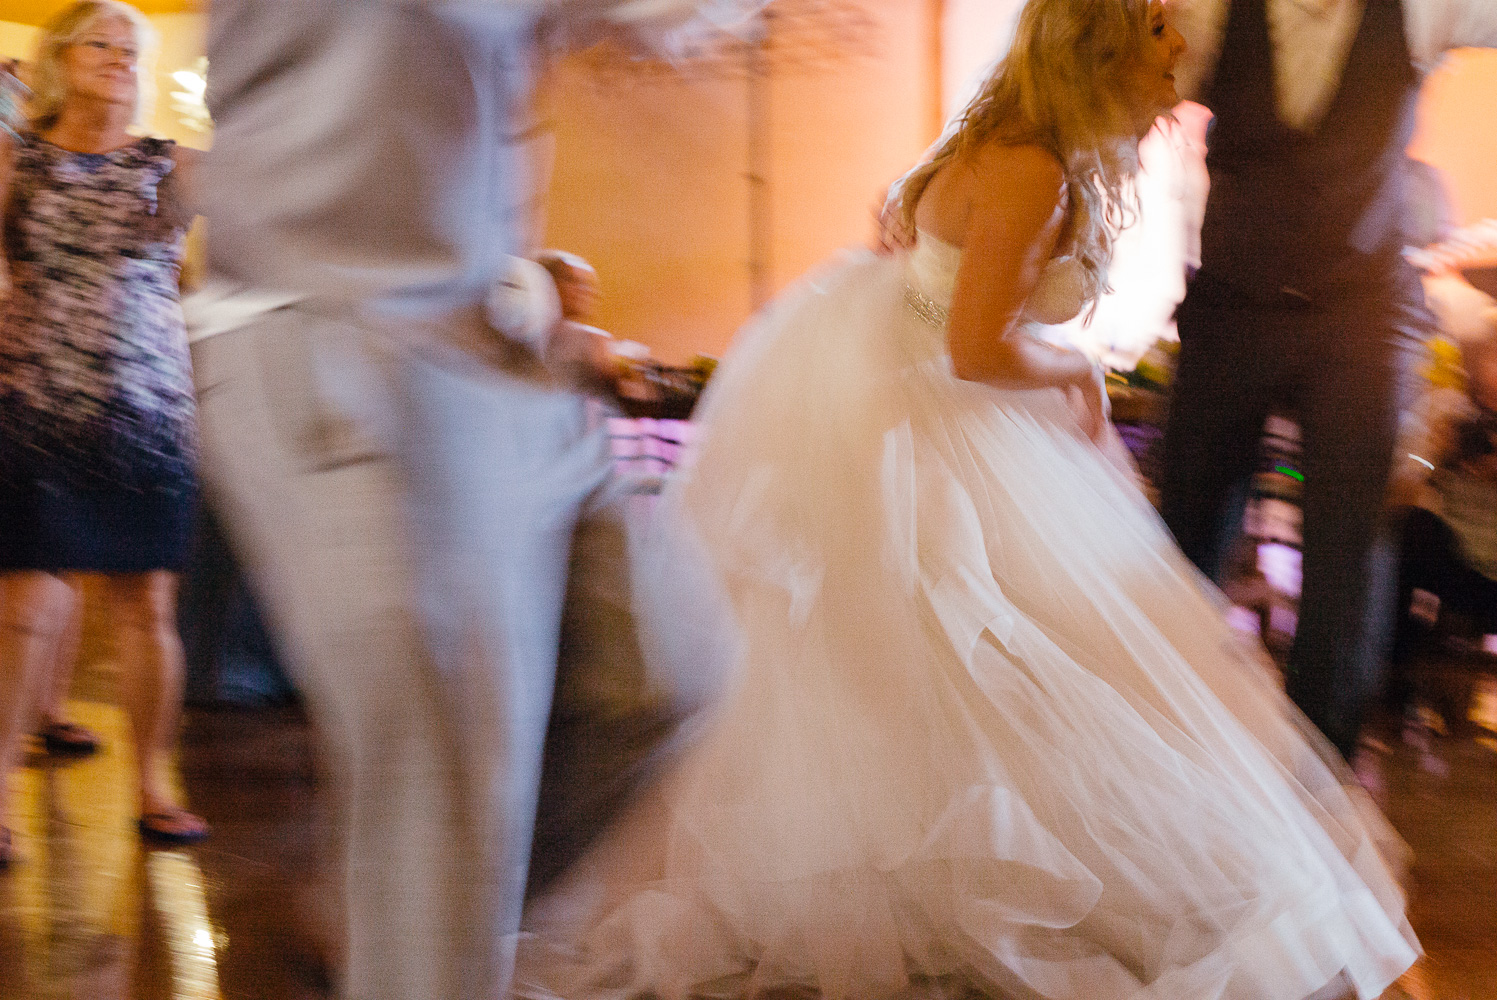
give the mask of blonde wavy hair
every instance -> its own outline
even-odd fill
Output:
[[[900,192],[898,211],[912,232],[916,206],[932,179],[945,165],[988,143],[1041,146],[1053,154],[1063,166],[1070,206],[1069,248],[1084,266],[1087,298],[1092,304],[1109,289],[1106,276],[1117,234],[1136,219],[1136,198],[1130,182],[1138,170],[1139,123],[1152,109],[1140,107],[1141,97],[1128,77],[1141,60],[1150,30],[1149,0],[1028,0],[1020,15],[1011,48],[958,119],[958,126],[928,162],[911,173]]]
[[[137,101],[130,124],[139,125],[154,96],[148,57],[156,44],[156,32],[138,8],[118,0],[78,0],[62,10],[43,26],[38,38],[35,57],[29,69],[29,81],[33,94],[26,113],[31,127],[35,132],[43,132],[55,125],[69,96],[67,75],[63,60],[64,50],[78,42],[101,21],[113,18],[125,20],[132,28],[139,53]]]

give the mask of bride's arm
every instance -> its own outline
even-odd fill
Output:
[[[1080,351],[1048,345],[1020,329],[1023,306],[1053,254],[1066,219],[1065,181],[1061,165],[1050,153],[1033,146],[1012,147],[990,146],[975,157],[972,165],[978,177],[949,317],[948,340],[955,376],[1004,388],[1077,388],[1090,395],[1097,387],[1096,366]]]

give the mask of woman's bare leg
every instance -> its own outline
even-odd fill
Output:
[[[39,731],[46,741],[49,750],[65,752],[88,753],[97,748],[99,738],[90,731],[69,721],[67,717],[66,705],[71,691],[80,644],[83,619],[83,601],[79,582],[74,575],[64,574],[63,579],[71,591],[70,605],[65,612],[64,623],[55,642],[49,672],[40,677]]]
[[[168,780],[168,764],[180,716],[184,671],[182,648],[176,626],[177,575],[164,570],[138,574],[112,574],[105,579],[105,591],[119,670],[121,696],[130,718],[136,750],[142,816],[158,836],[194,836],[206,833],[206,823],[180,806]]]
[[[38,570],[0,573],[0,830],[5,829],[5,820],[9,813],[9,771],[17,762],[21,739],[32,721],[34,700],[61,631],[65,625],[71,591],[64,582],[50,574]],[[8,862],[10,854],[9,835],[0,832],[0,858]]]

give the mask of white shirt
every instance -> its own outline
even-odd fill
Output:
[[[1337,92],[1344,67],[1361,22],[1366,0],[1266,0],[1270,35],[1274,50],[1275,88],[1281,120],[1296,129],[1311,130],[1319,123]],[[1401,0],[1408,43],[1416,68],[1422,75],[1435,67],[1448,50],[1466,46],[1497,47],[1497,0]],[[1199,101],[1207,93],[1220,51],[1231,0],[1170,0],[1169,7],[1174,22],[1189,46],[1175,74],[1182,98]]]

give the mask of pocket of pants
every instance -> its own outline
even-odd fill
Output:
[[[368,332],[356,325],[294,308],[279,311],[266,320],[254,343],[255,359],[275,427],[284,448],[304,472],[321,472],[385,458],[388,452],[378,428],[390,424],[386,418],[391,405],[387,367]]]

